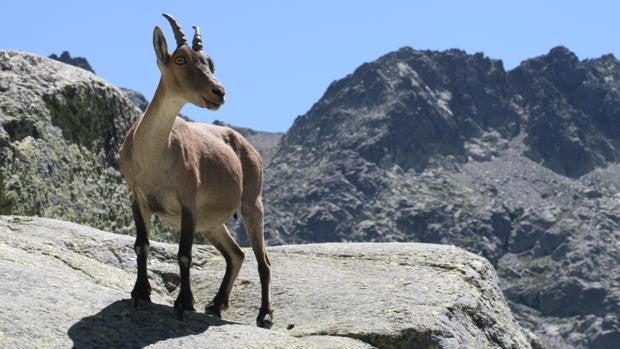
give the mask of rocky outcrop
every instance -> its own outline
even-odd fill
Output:
[[[178,287],[176,246],[152,242],[149,268],[154,304],[135,311],[126,299],[134,283],[135,261],[132,238],[108,233],[76,224],[40,218],[5,216],[0,218],[0,270],[4,276],[0,291],[12,300],[0,303],[2,344],[12,348],[49,347],[152,347],[308,348],[315,347],[345,348],[398,347],[435,348],[487,347],[492,348],[527,348],[539,346],[536,339],[516,324],[502,295],[493,267],[484,259],[456,247],[421,244],[323,244],[273,247],[269,249],[273,267],[273,301],[276,308],[276,323],[271,331],[252,326],[259,303],[259,284],[254,259],[248,257],[234,289],[230,307],[221,321],[201,312],[191,314],[185,322],[175,321],[171,305]],[[194,246],[192,280],[198,310],[214,295],[225,268],[225,261],[212,247]]]
[[[620,62],[610,54],[594,60],[579,61],[575,54],[563,47],[558,47],[551,50],[549,54],[526,61],[509,73],[510,80],[527,105],[525,109],[528,115],[526,144],[530,145],[527,156],[558,173],[573,177],[579,177],[610,162],[618,162],[620,157]]]
[[[125,88],[121,88],[122,91],[127,95],[131,102],[143,112],[145,111],[148,105],[148,102],[144,96],[144,95],[137,91],[131,89]]]
[[[72,57],[68,51],[63,51],[61,55],[59,56],[55,54],[50,54],[49,58],[59,61],[63,63],[78,67],[95,74],[95,72],[87,60],[83,57]]]
[[[132,220],[128,202],[129,194],[116,163],[118,148],[131,122],[138,116],[139,112],[121,91],[89,72],[49,59],[30,54],[14,51],[0,51],[0,172],[0,212],[61,218],[117,232],[128,233],[132,228]]]
[[[272,244],[341,241],[411,241],[453,244],[488,258],[497,268],[505,292],[519,320],[538,334],[550,347],[613,348],[620,337],[620,304],[618,240],[620,230],[619,157],[620,127],[619,63],[612,55],[582,62],[562,46],[529,61],[506,73],[500,61],[457,50],[438,52],[404,48],[358,67],[353,74],[331,84],[321,99],[306,114],[298,118],[282,140],[266,172],[267,235]]]

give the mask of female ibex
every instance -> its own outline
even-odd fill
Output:
[[[164,13],[173,30],[177,46],[172,54],[168,53],[166,41],[160,27],[154,27],[153,42],[161,78],[154,96],[146,111],[132,126],[127,134],[120,152],[120,168],[133,194],[133,214],[137,231],[135,246],[138,268],[135,286],[131,293],[134,307],[141,301],[150,302],[150,289],[146,265],[149,252],[148,234],[151,215],[156,214],[167,224],[180,231],[178,259],[181,277],[180,292],[174,304],[177,316],[182,320],[184,310],[194,310],[190,281],[191,251],[195,232],[201,232],[223,255],[226,262],[226,271],[218,292],[205,310],[218,316],[228,305],[230,293],[244,258],[244,253],[230,235],[224,224],[229,217],[240,209],[248,237],[257,260],[261,286],[262,303],[257,319],[258,326],[271,327],[273,312],[270,300],[270,262],[265,249],[263,230],[263,211],[261,195],[262,179],[262,160],[257,151],[238,133],[229,128],[205,124],[187,122],[177,116],[182,106],[187,102],[215,111],[224,103],[224,88],[213,75],[214,67],[212,59],[203,52],[199,28],[194,26],[195,34],[190,48],[181,29],[173,17]]]

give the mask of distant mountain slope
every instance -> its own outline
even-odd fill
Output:
[[[455,50],[440,52],[402,49],[365,64],[346,77],[331,84],[321,99],[304,115],[298,118],[281,142],[266,172],[267,235],[272,244],[335,241],[416,241],[455,244],[487,257],[498,269],[506,293],[520,319],[552,347],[611,348],[620,340],[620,259],[618,242],[620,237],[620,164],[620,63],[611,55],[581,62],[567,48],[556,47],[547,54],[527,61],[507,73],[500,61]]]

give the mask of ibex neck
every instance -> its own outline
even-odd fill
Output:
[[[183,101],[170,95],[163,83],[160,81],[153,98],[149,104],[144,114],[136,131],[136,136],[140,139],[143,144],[148,145],[150,149],[163,146],[167,146],[171,130],[176,118],[184,103]]]

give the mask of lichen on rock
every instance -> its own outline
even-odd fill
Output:
[[[3,63],[0,78],[9,88],[0,94],[0,212],[58,218],[91,225],[99,228],[127,234],[132,231],[132,221],[129,206],[129,193],[116,164],[116,154],[126,131],[139,112],[121,91],[89,72],[49,59],[26,53],[14,51],[0,51],[0,59]]]

